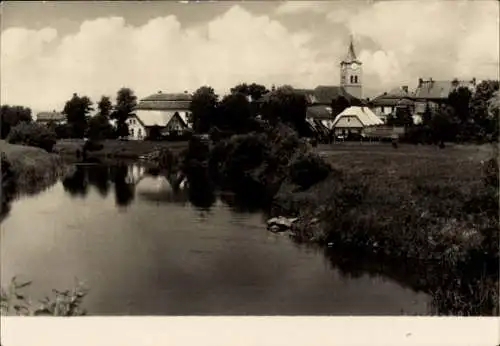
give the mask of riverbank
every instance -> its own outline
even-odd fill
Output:
[[[102,145],[102,149],[95,151],[89,152],[87,156],[99,158],[109,158],[138,159],[141,155],[146,155],[154,151],[161,149],[168,149],[174,152],[179,152],[187,147],[187,142],[151,141],[137,141],[103,140],[98,143]],[[59,140],[54,147],[54,152],[55,152],[63,156],[77,156],[79,152],[81,154],[84,143],[85,143],[83,139],[67,139],[63,140]]]
[[[61,157],[57,154],[49,153],[42,149],[34,147],[19,145],[13,145],[2,140],[0,143],[0,150],[4,155],[9,164],[15,178],[16,189],[16,193],[25,194],[31,194],[36,193],[55,183],[60,176],[65,172],[65,166]]]
[[[306,190],[299,190],[292,184],[284,183],[274,198],[271,216],[282,215],[299,218],[288,232],[297,242],[315,244],[327,249],[330,254],[351,252],[357,256],[370,257],[380,270],[400,274],[406,272],[407,283],[413,287],[430,293],[434,298],[440,314],[490,315],[498,313],[498,169],[492,161],[493,151],[489,146],[459,146],[443,149],[410,145],[394,149],[390,147],[323,147],[319,149],[323,157],[332,167],[333,171],[328,178]]]
[[[441,149],[435,146],[401,145],[397,148],[383,144],[321,145],[314,149],[301,141],[291,132],[284,128],[258,134],[239,135],[213,145],[207,160],[200,159],[203,155],[191,155],[196,163],[187,167],[207,167],[218,186],[241,194],[250,200],[260,199],[264,204],[269,203],[270,217],[298,218],[286,232],[297,242],[313,245],[326,250],[332,255],[341,253],[347,256],[371,258],[383,272],[408,275],[398,278],[414,289],[425,291],[433,296],[438,314],[468,315],[498,315],[498,164],[490,160],[495,154],[491,146],[455,145]]]

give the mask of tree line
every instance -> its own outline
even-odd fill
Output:
[[[301,136],[319,136],[306,122],[306,114],[308,105],[305,95],[294,90],[291,86],[285,85],[269,90],[266,86],[255,83],[241,83],[230,89],[230,93],[220,98],[211,86],[202,86],[194,92],[190,106],[191,116],[188,120],[194,133],[206,133],[226,135],[246,133],[259,130],[264,122],[272,125],[281,122],[290,126]],[[482,82],[472,91],[467,88],[461,87],[450,93],[446,102],[434,107],[427,106],[420,124],[414,124],[411,107],[398,107],[395,113],[388,117],[387,125],[404,126],[408,129],[406,136],[410,141],[434,143],[448,141],[458,142],[496,140],[498,136],[499,117],[499,81],[486,80]],[[137,104],[137,98],[131,88],[121,88],[117,93],[114,106],[109,96],[102,96],[98,102],[96,115],[90,116],[94,109],[90,97],[74,94],[65,104],[62,112],[68,121],[64,124],[50,123],[43,129],[37,124],[25,125],[32,123],[31,110],[25,107],[4,105],[0,107],[1,123],[1,138],[5,138],[10,134],[13,142],[22,142],[39,131],[45,142],[54,142],[58,138],[70,138],[113,139],[128,136],[129,130],[126,122]],[[363,101],[353,99],[349,100],[341,96],[331,102],[332,114],[336,115],[349,106],[360,105]]]

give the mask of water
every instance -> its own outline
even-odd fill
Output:
[[[209,189],[181,187],[173,188],[165,177],[153,176],[137,165],[101,166],[78,166],[73,174],[40,194],[15,201],[1,228],[1,280],[6,283],[14,275],[34,281],[27,293],[34,298],[41,298],[55,288],[62,289],[74,287],[75,278],[82,280],[91,290],[85,301],[85,306],[92,315],[246,315],[377,315],[428,314],[430,310],[429,296],[415,292],[388,278],[358,273],[351,275],[344,270],[340,271],[320,252],[294,243],[287,236],[268,232],[265,226],[265,217],[261,212],[245,210],[229,196],[218,196]]]

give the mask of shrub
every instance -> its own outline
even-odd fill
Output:
[[[290,176],[293,183],[298,185],[303,188],[306,189],[323,180],[328,176],[331,171],[331,166],[326,163],[322,158],[315,154],[311,153],[307,153],[299,156],[290,166]]]
[[[16,277],[14,277],[7,288],[2,288],[0,294],[0,309],[1,315],[36,316],[46,315],[51,316],[59,316],[66,317],[86,315],[86,311],[81,308],[84,298],[88,293],[88,289],[78,283],[73,290],[60,291],[53,289],[53,297],[47,297],[40,302],[40,306],[36,309],[33,305],[21,291],[24,288],[32,284],[28,282],[21,283],[17,282]]]
[[[30,146],[38,147],[43,149],[49,152],[51,152],[56,142],[56,136],[55,132],[50,130],[45,126],[34,123],[23,122],[18,125],[12,128],[7,138],[7,141],[12,144],[20,144]]]
[[[7,159],[5,154],[2,151],[1,156],[1,163],[0,167],[1,173],[1,188],[0,193],[1,197],[0,216],[0,223],[3,218],[9,212],[10,208],[10,203],[15,194],[17,185],[16,182],[16,176],[14,171],[10,163]]]

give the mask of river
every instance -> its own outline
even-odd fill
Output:
[[[14,275],[34,282],[26,292],[35,300],[49,294],[53,288],[62,289],[74,287],[76,277],[91,289],[84,305],[90,315],[396,315],[407,314],[428,315],[431,310],[430,298],[386,277],[340,269],[319,250],[295,244],[287,235],[270,233],[265,226],[266,217],[262,212],[245,207],[229,195],[219,195],[207,188],[190,191],[188,186],[173,188],[165,177],[156,176],[137,164],[116,164],[112,165],[77,165],[71,174],[41,193],[16,200],[1,226],[1,280],[5,283]]]

